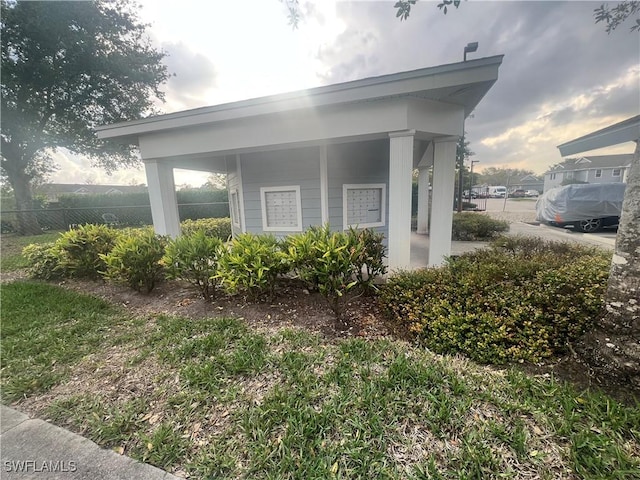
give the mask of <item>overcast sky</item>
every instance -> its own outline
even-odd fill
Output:
[[[479,168],[489,166],[512,166],[540,173],[561,160],[556,145],[640,113],[640,34],[629,32],[630,22],[607,36],[603,24],[594,24],[593,11],[602,2],[512,1],[491,2],[476,0],[462,1],[460,8],[443,15],[436,6],[438,2],[419,0],[407,22],[396,19],[392,1],[300,1],[305,16],[295,31],[289,25],[285,8],[279,0],[208,1],[204,0],[142,0],[140,17],[151,25],[148,31],[153,42],[168,53],[165,62],[173,75],[166,86],[167,100],[160,108],[169,112],[461,61],[465,44],[479,41],[479,49],[467,58],[505,54],[498,80],[467,121],[466,128]],[[80,158],[70,159],[57,155],[62,168],[50,179],[55,182],[133,183],[145,181],[143,170],[120,171],[109,177]],[[178,171],[175,183],[198,186],[207,175]],[[593,154],[633,152],[631,144]]]

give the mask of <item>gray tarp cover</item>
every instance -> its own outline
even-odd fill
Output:
[[[564,223],[590,219],[617,216],[621,215],[622,203],[626,184],[620,183],[611,183],[609,184],[574,184],[552,189],[544,193],[537,201],[536,206],[537,220],[547,222]]]

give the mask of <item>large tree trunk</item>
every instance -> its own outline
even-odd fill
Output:
[[[23,172],[18,172],[13,174],[7,171],[7,177],[13,189],[16,202],[17,216],[17,229],[19,234],[24,235],[34,235],[41,234],[42,230],[38,222],[37,217],[33,208],[33,202],[30,184],[32,177]]]
[[[31,182],[34,176],[26,171],[28,167],[37,153],[37,149],[20,144],[16,141],[12,142],[3,137],[2,140],[2,168],[13,190],[16,202],[17,216],[17,229],[19,234],[24,235],[34,235],[41,234],[42,230],[39,225],[35,212],[33,210],[33,201],[31,189]]]
[[[613,379],[621,383],[640,390],[640,141],[637,140],[635,152],[628,175],[622,214],[616,240],[616,245],[611,267],[606,302],[607,311],[594,331],[585,338],[581,349],[586,361],[598,377]]]

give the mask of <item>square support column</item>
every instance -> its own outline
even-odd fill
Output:
[[[417,217],[417,234],[428,234],[429,230],[429,203],[430,199],[429,190],[429,177],[430,169],[433,165],[434,161],[434,149],[433,142],[430,141],[418,165],[418,194]]]
[[[167,165],[154,160],[145,161],[145,169],[151,206],[154,229],[159,235],[168,235],[174,238],[180,235],[180,224],[173,172],[173,167]]]
[[[430,231],[428,227],[429,221],[429,168],[422,167],[418,169],[419,174],[418,179],[418,198],[417,221],[417,234],[426,234]]]
[[[414,144],[415,130],[390,133],[389,196],[388,252],[389,267],[390,271],[410,268],[411,232],[411,192]]]
[[[431,222],[428,266],[440,266],[444,261],[445,257],[451,255],[451,239],[454,193],[457,139],[452,140],[448,138],[444,141],[436,141],[434,147],[434,164],[432,194]]]

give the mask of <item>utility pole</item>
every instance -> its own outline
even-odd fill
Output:
[[[465,153],[464,155],[465,134],[463,130],[463,135],[460,140],[461,147],[460,156],[458,160],[459,175],[458,182],[457,208],[457,212],[462,212],[463,196],[463,175],[464,161]]]
[[[462,145],[459,161],[459,173],[458,184],[457,207],[457,212],[462,212],[463,208],[463,194],[464,184],[463,180],[465,152],[465,142],[466,138],[465,125],[465,119],[463,119],[463,134],[461,140],[461,147]],[[467,62],[467,53],[477,52],[478,46],[478,42],[470,42],[464,47],[463,56],[463,61]]]
[[[471,201],[471,198],[474,180],[473,182],[473,168],[474,164],[478,163],[481,161],[471,159],[470,164],[470,173],[469,196]]]

